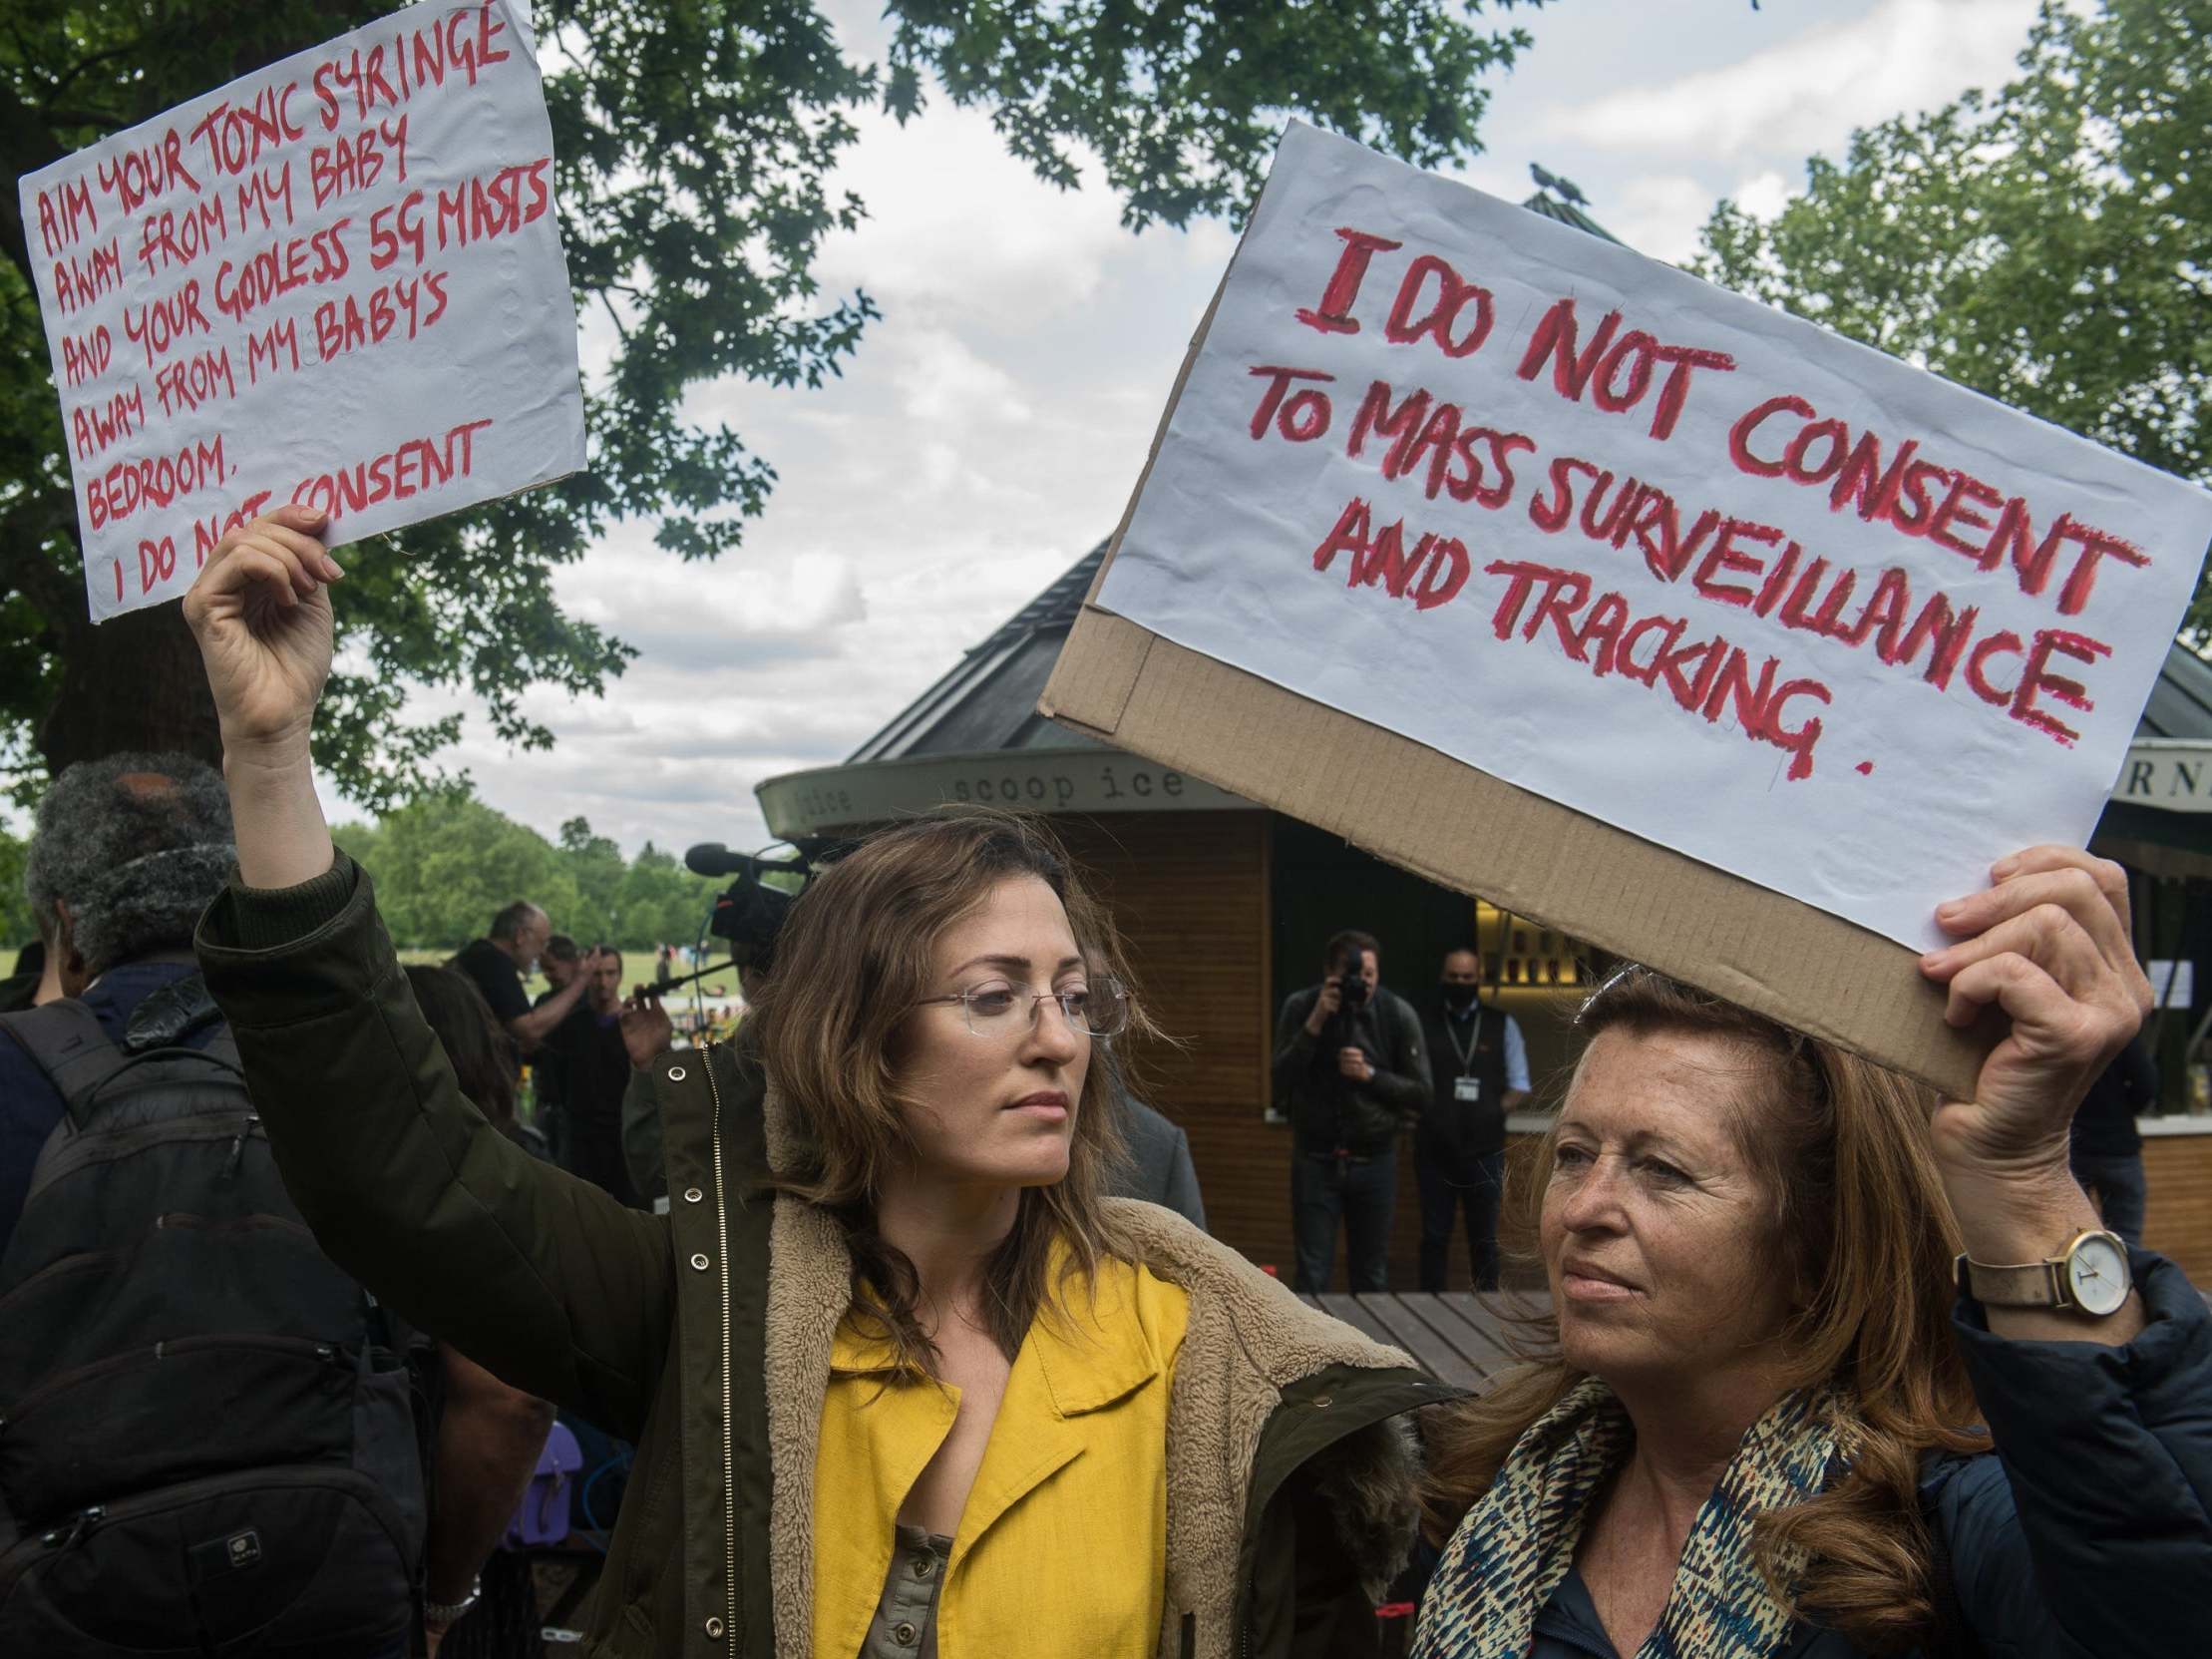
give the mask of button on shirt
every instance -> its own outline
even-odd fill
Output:
[[[952,1539],[902,1523],[896,1529],[896,1548],[879,1604],[859,1659],[937,1659],[935,1615],[939,1589],[952,1548]]]

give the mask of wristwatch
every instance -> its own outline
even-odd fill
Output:
[[[461,1600],[453,1603],[441,1603],[430,1600],[426,1595],[423,1604],[423,1616],[426,1624],[445,1629],[457,1623],[481,1598],[481,1578],[478,1577]]]
[[[2132,1289],[2125,1241],[2109,1231],[2089,1230],[2078,1234],[2058,1257],[2025,1264],[1997,1265],[1975,1262],[1962,1252],[1955,1264],[1959,1289],[1989,1307],[2069,1310],[2100,1318],[2119,1311]]]

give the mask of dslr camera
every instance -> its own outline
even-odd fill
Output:
[[[1355,969],[1340,974],[1334,982],[1340,996],[1341,1011],[1346,1014],[1356,1014],[1364,1009],[1369,999],[1371,988],[1361,973]]]

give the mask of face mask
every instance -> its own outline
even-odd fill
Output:
[[[1463,1013],[1473,1008],[1477,1000],[1478,988],[1472,985],[1456,984],[1445,984],[1442,988],[1443,998],[1447,1007],[1456,1013]]]

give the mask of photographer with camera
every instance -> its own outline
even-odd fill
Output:
[[[1341,1218],[1351,1291],[1380,1292],[1387,1288],[1388,1241],[1396,1193],[1395,1135],[1416,1120],[1428,1103],[1431,1087],[1419,1017],[1408,1004],[1379,986],[1379,946],[1370,934],[1345,930],[1328,941],[1323,981],[1287,999],[1279,1023],[1274,1061],[1275,1095],[1290,1119],[1293,1133],[1292,1189],[1295,1290],[1313,1294],[1328,1290]]]

